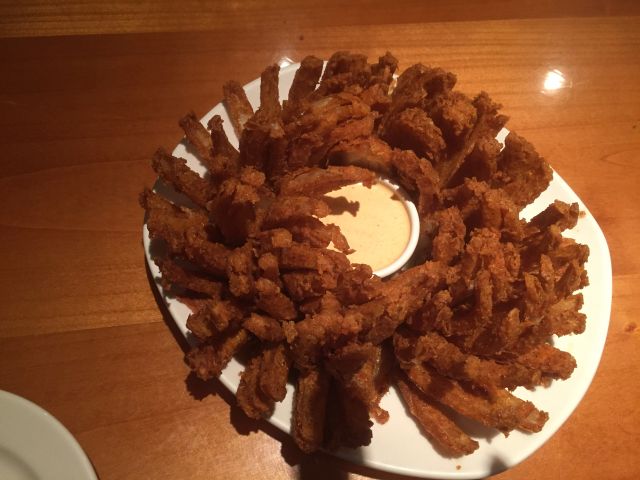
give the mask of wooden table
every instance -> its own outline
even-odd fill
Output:
[[[497,478],[535,478],[628,479],[640,476],[640,383],[638,379],[640,356],[640,213],[640,16],[640,8],[632,2],[523,2],[514,5],[494,0],[479,7],[473,1],[448,1],[448,7],[424,7],[421,2],[384,2],[364,9],[360,1],[343,8],[335,1],[321,7],[274,2],[217,4],[198,8],[199,2],[162,2],[147,8],[134,2],[67,2],[56,7],[43,3],[0,6],[0,200],[0,387],[35,401],[61,420],[74,434],[91,459],[101,479],[250,478],[402,478],[347,464],[325,455],[302,457],[288,438],[266,423],[252,424],[239,413],[232,396],[219,385],[188,384],[181,343],[160,308],[145,267],[141,242],[142,211],[136,202],[140,190],[154,181],[149,159],[156,146],[172,147],[182,137],[176,122],[189,108],[201,115],[221,99],[221,83],[229,78],[245,82],[256,77],[264,66],[285,56],[297,60],[310,53],[325,57],[338,49],[360,51],[373,57],[391,49],[405,67],[416,62],[438,65],[458,73],[460,90],[474,94],[483,88],[504,105],[511,127],[528,138],[583,199],[605,232],[612,253],[614,282],[611,323],[600,368],[583,402],[557,434],[529,459]],[[555,96],[541,93],[546,71],[560,69],[572,85]]]

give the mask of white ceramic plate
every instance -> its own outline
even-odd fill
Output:
[[[80,446],[72,435],[60,422],[39,406],[23,398],[5,391],[0,391],[0,480],[37,480],[42,479],[87,480],[98,480],[93,467]]]
[[[582,202],[561,177],[554,173],[552,182],[545,192],[522,213],[525,218],[530,218],[556,199],[570,203],[577,202],[583,215],[574,229],[564,234],[590,247],[590,256],[586,266],[591,284],[583,289],[584,299],[583,311],[587,316],[587,326],[584,334],[556,339],[555,346],[571,353],[577,360],[577,367],[568,381],[556,381],[548,388],[539,388],[532,392],[520,387],[514,393],[521,398],[532,401],[538,408],[549,413],[549,419],[541,432],[530,434],[514,431],[508,437],[464,419],[459,422],[472,437],[479,441],[480,448],[471,455],[460,458],[446,458],[437,453],[409,416],[393,388],[383,399],[380,405],[390,412],[390,420],[384,425],[374,424],[372,444],[355,450],[338,451],[337,456],[371,467],[396,473],[428,478],[463,479],[484,477],[514,466],[525,459],[545,443],[569,417],[588,389],[599,363],[607,332],[611,307],[612,281],[610,255],[604,235],[593,217]],[[160,271],[150,258],[148,230],[143,228],[143,242],[147,260],[157,286],[178,328],[190,340],[186,322],[190,311],[184,304],[163,294],[159,283]],[[276,408],[269,422],[286,432],[290,431],[293,391],[293,386],[289,385],[287,397]],[[233,359],[221,376],[222,383],[234,393],[243,367]],[[201,119],[204,125],[216,113],[223,118],[226,132],[232,143],[238,144],[223,104],[218,104]],[[186,158],[189,166],[201,174],[206,170],[183,142],[174,149],[173,155]],[[285,99],[298,64],[281,69],[280,75],[280,98]],[[244,87],[248,97],[255,109],[258,105],[260,80],[256,79]]]

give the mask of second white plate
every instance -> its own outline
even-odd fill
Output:
[[[39,406],[17,395],[4,391],[0,391],[0,480],[27,480],[50,479],[79,480],[98,480],[91,464],[85,453],[72,435],[59,421]]]

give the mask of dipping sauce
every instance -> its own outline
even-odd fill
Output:
[[[326,224],[332,223],[338,225],[354,252],[347,256],[352,263],[362,263],[370,265],[374,272],[378,271],[392,264],[403,255],[409,244],[411,236],[411,222],[408,209],[402,198],[387,183],[377,182],[370,189],[360,183],[346,186],[327,194],[328,197],[337,199],[335,204],[344,206],[348,200],[349,204],[346,208],[337,208],[336,214],[332,204],[332,214],[321,219]],[[353,204],[358,201],[358,205]]]

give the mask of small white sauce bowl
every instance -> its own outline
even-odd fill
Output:
[[[420,219],[415,205],[406,192],[400,186],[385,178],[379,178],[378,182],[385,184],[389,188],[394,191],[395,195],[401,200],[408,214],[410,223],[410,233],[409,240],[402,254],[392,263],[380,269],[373,272],[374,275],[383,278],[388,276],[396,272],[406,265],[412,256],[417,246],[420,232]]]

